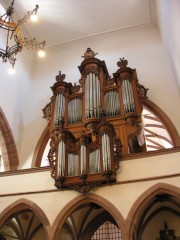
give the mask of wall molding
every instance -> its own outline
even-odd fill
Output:
[[[115,183],[112,183],[109,185],[100,186],[102,187],[120,185],[136,183],[141,182],[145,182],[163,179],[175,178],[180,177],[180,173],[177,173],[173,174],[158,176],[154,176],[146,178],[142,178],[129,180],[119,181]],[[22,192],[12,193],[0,194],[0,198],[3,197],[17,196],[24,195],[41,194],[45,193],[60,192],[60,190],[59,190],[55,188],[54,189],[42,190],[36,191],[32,191]],[[68,191],[69,190],[63,189],[61,192],[66,191]]]

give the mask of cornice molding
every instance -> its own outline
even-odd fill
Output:
[[[155,151],[145,152],[131,154],[122,156],[121,160],[119,161],[124,161],[133,160],[141,158],[144,158],[145,161],[147,157],[158,156],[166,154],[169,154],[176,153],[180,152],[180,147],[175,147],[177,148],[165,149]],[[11,176],[16,175],[29,174],[33,173],[51,171],[51,169],[48,165],[47,167],[40,167],[25,169],[21,169],[12,171],[0,172],[0,177]]]
[[[131,184],[141,182],[153,181],[161,179],[165,179],[174,178],[180,177],[180,173],[174,173],[176,174],[164,175],[160,176],[156,176],[145,178],[134,179],[130,180],[120,181],[113,183],[112,183],[109,185],[103,185],[100,187],[113,186],[118,185]],[[6,197],[15,196],[26,195],[39,194],[48,193],[57,192],[70,191],[66,189],[60,191],[57,189],[48,189],[48,190],[30,191],[24,192],[8,193],[4,194],[0,194],[0,197]]]
[[[156,25],[154,23],[148,22],[150,23],[139,24],[141,25],[131,26],[126,28],[116,29],[111,31],[99,33],[99,34],[89,36],[80,38],[78,39],[73,39],[69,41],[55,44],[49,45],[47,44],[46,50],[47,49],[54,49],[66,47],[79,44],[84,43],[91,41],[95,41],[99,39],[105,39],[105,38],[117,35],[127,34],[131,32],[136,32],[134,31],[140,30],[151,29],[156,28]]]

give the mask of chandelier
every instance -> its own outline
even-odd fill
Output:
[[[28,49],[35,50],[33,49],[39,50],[38,55],[41,57],[45,56],[44,47],[46,43],[45,41],[40,42],[33,38],[30,40],[24,37],[23,39],[21,29],[20,27],[25,23],[31,18],[33,22],[37,20],[37,12],[39,7],[37,4],[33,11],[28,11],[24,17],[16,22],[15,23],[13,18],[14,10],[14,0],[12,0],[11,4],[7,9],[5,13],[0,18],[0,28],[6,31],[6,43],[4,49],[0,47],[0,57],[2,58],[2,62],[9,62],[13,68],[15,64],[16,60],[16,55],[25,47]]]

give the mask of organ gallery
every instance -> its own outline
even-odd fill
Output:
[[[73,84],[65,81],[65,75],[60,72],[56,77],[56,81],[52,87],[53,96],[43,110],[44,116],[48,123],[50,142],[50,148],[48,158],[52,169],[51,174],[55,181],[55,186],[60,189],[72,189],[81,192],[87,192],[96,187],[116,182],[116,173],[119,168],[119,163],[123,155],[146,151],[143,131],[142,118],[141,120],[143,102],[146,98],[147,89],[143,86],[139,84],[135,69],[128,67],[128,61],[121,57],[117,64],[118,68],[111,78],[108,72],[105,62],[98,59],[95,52],[88,48],[84,54],[84,59],[79,67],[81,77],[78,83]]]

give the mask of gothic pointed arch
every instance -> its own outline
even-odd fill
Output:
[[[42,133],[39,139],[34,152],[32,162],[32,167],[40,167],[41,165],[41,163],[44,151],[48,142],[49,138],[49,133],[48,126],[46,126],[46,127]]]
[[[171,212],[179,217],[180,217],[180,189],[177,187],[170,184],[162,183],[157,183],[145,191],[135,202],[131,208],[127,217],[126,222],[129,234],[128,239],[133,240],[138,240],[143,239],[142,236],[144,230],[147,225],[152,218],[157,214],[162,211],[164,211]]]
[[[87,218],[90,214],[92,212],[92,208],[97,209],[102,208],[107,211],[102,212],[100,211],[99,215],[96,215],[96,217],[99,217],[99,223],[103,223],[104,219],[110,220],[112,222],[117,225],[117,227],[121,230],[123,237],[124,240],[126,239],[126,228],[125,221],[123,217],[116,207],[110,202],[104,198],[96,194],[90,193],[90,194],[78,196],[66,205],[58,215],[55,220],[52,227],[53,230],[52,235],[52,239],[57,239],[59,231],[60,231],[66,222],[67,218],[71,218],[72,213],[74,213],[77,209],[81,209],[87,206],[87,210],[83,217],[81,216],[82,220],[87,222]],[[91,233],[96,230],[97,226],[95,226],[93,221],[93,225],[92,226],[92,220],[89,224],[91,223],[91,227],[89,228],[88,229],[88,224],[86,225],[87,230],[90,230]],[[90,239],[87,237],[90,237],[84,231],[83,233],[78,239],[84,238],[81,237],[85,237],[84,239]],[[81,229],[85,227],[80,224]],[[68,228],[67,224],[65,227]]]
[[[0,147],[5,171],[12,170],[16,170],[18,166],[19,162],[16,146],[11,129],[5,115],[3,111],[0,106]]]
[[[51,238],[49,238],[50,232],[50,224],[48,219],[43,211],[38,205],[31,201],[27,199],[23,198],[20,199],[11,204],[5,209],[3,211],[0,215],[0,231],[7,222],[8,222],[8,226],[12,227],[18,236],[18,233],[19,235],[17,228],[19,227],[15,226],[14,227],[12,222],[17,222],[19,225],[20,230],[22,230],[23,226],[22,222],[20,221],[28,221],[29,219],[29,227],[32,227],[34,224],[34,228],[31,232],[29,228],[27,228],[27,232],[29,233],[29,237],[31,237],[38,232],[40,228],[44,228],[45,235],[47,240]],[[13,219],[11,223],[10,221]]]

